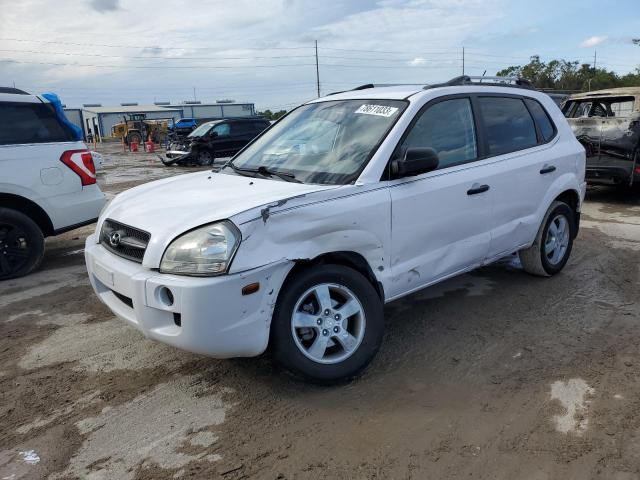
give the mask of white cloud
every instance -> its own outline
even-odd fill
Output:
[[[73,106],[89,103],[117,104],[124,101],[151,102],[155,99],[178,101],[193,97],[194,86],[199,100],[212,101],[218,98],[232,98],[238,101],[254,101],[259,108],[272,108],[315,98],[315,60],[313,56],[313,40],[319,40],[321,85],[323,94],[366,83],[429,82],[447,79],[458,73],[461,47],[472,32],[483,31],[496,25],[504,15],[506,0],[335,0],[328,4],[314,0],[236,0],[232,2],[188,0],[176,3],[153,0],[97,0],[71,1],[22,0],[3,3],[0,26],[2,48],[13,51],[0,53],[0,85],[15,85],[32,92],[53,91],[59,93],[64,103]],[[345,52],[328,48],[401,52],[396,54]],[[145,22],[131,12],[150,12]],[[271,68],[255,68],[271,64],[295,66]]]
[[[583,41],[580,45],[581,47],[590,48],[597,46],[607,41],[608,37],[606,36],[592,36]]]

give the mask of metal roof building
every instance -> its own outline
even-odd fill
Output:
[[[225,102],[209,103],[188,103],[172,104],[168,102],[158,102],[158,104],[150,105],[124,104],[117,106],[104,106],[97,104],[85,104],[81,109],[75,108],[64,108],[70,121],[82,128],[86,139],[90,134],[97,135],[98,139],[111,136],[113,125],[122,122],[124,117],[133,114],[145,114],[147,119],[163,119],[176,121],[182,118],[192,118],[206,120],[229,117],[255,116],[255,107],[253,103],[229,103]]]

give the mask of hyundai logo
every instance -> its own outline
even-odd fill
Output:
[[[119,246],[121,239],[120,233],[116,231],[116,232],[111,233],[109,237],[109,242],[111,246],[115,248],[115,247]]]

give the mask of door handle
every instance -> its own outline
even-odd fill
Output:
[[[552,165],[545,165],[540,171],[539,173],[541,174],[545,174],[554,172],[556,169],[556,167]]]
[[[489,185],[483,184],[485,185],[482,185],[474,184],[471,189],[467,190],[467,195],[473,195],[482,193],[487,191],[490,189]]]

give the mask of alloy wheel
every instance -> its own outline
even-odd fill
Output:
[[[28,262],[31,255],[31,246],[25,232],[17,226],[9,223],[0,223],[0,276],[7,276],[19,270]]]
[[[559,214],[551,221],[547,230],[547,233],[544,245],[544,254],[551,265],[557,265],[563,260],[568,248],[570,237],[569,221],[564,215]]]
[[[356,296],[346,286],[330,283],[323,283],[314,286],[303,293],[295,304],[291,320],[291,330],[296,346],[306,357],[318,363],[327,364],[335,364],[343,361],[352,355],[358,348],[363,340],[366,324],[364,309]]]

